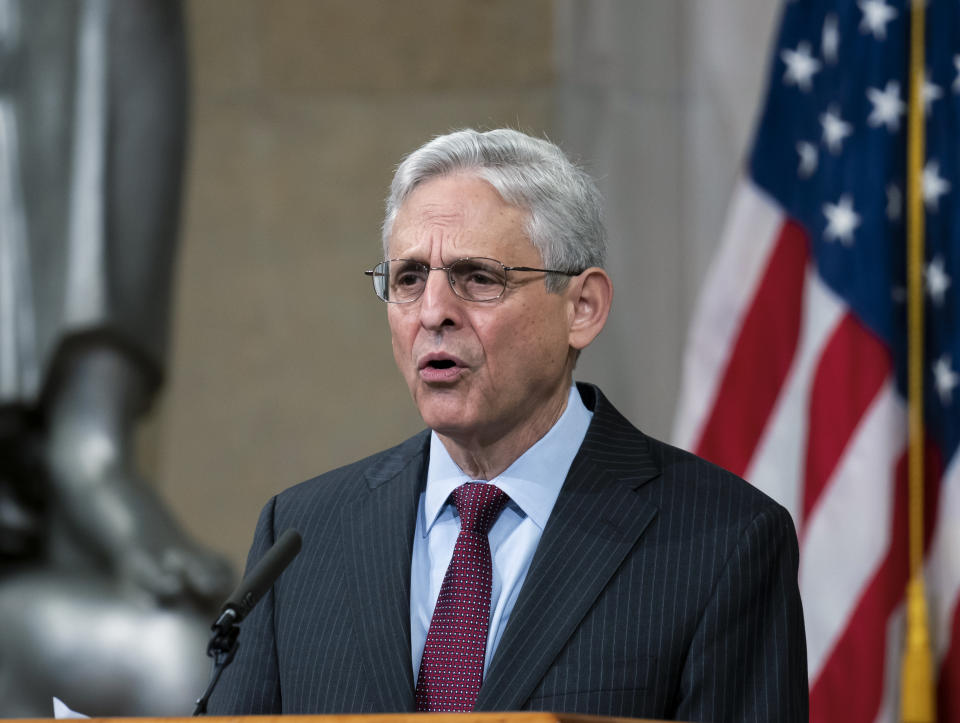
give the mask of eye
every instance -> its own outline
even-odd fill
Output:
[[[505,282],[505,275],[502,266],[496,262],[488,259],[472,258],[459,260],[452,265],[452,272],[455,284],[465,298],[476,300],[487,300],[496,298],[502,293]]]
[[[452,270],[458,282],[482,285],[492,284],[497,285],[501,284],[503,280],[503,269],[497,265],[478,259],[465,259],[454,264]]]
[[[400,262],[391,266],[391,273],[392,285],[395,287],[413,287],[424,283],[427,273],[426,269],[422,264],[415,262]]]
[[[400,273],[395,277],[394,284],[398,286],[410,286],[415,285],[421,282],[423,278],[422,273],[418,273],[414,271],[405,271]]]
[[[415,300],[422,292],[426,284],[426,280],[429,270],[424,264],[415,261],[399,259],[389,263],[388,271],[390,282],[388,301],[405,302]]]
[[[475,269],[464,275],[463,276],[465,283],[481,286],[493,284],[499,284],[499,280],[489,272],[479,269]]]

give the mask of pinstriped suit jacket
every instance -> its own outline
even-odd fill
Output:
[[[792,519],[783,508],[735,476],[696,457],[646,436],[623,418],[594,386],[578,385],[586,405],[594,411],[594,419],[566,479],[477,700],[476,710],[536,709],[620,716],[719,721],[807,721],[807,676],[803,620],[797,583],[798,549]],[[286,527],[302,532],[304,550],[243,624],[237,658],[223,676],[208,708],[211,714],[398,712],[414,710],[414,680],[411,668],[409,612],[411,551],[418,497],[424,485],[430,435],[425,432],[392,449],[298,485],[272,499],[261,514],[249,560],[256,561]]]

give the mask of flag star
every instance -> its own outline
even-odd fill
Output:
[[[952,88],[955,93],[960,93],[960,54],[954,56],[953,61],[957,72],[957,76],[953,83]]]
[[[867,121],[870,126],[877,127],[885,124],[889,132],[898,131],[900,116],[906,112],[906,104],[901,100],[899,83],[895,81],[888,81],[886,88],[882,91],[875,88],[868,88],[866,94],[873,106]]]
[[[853,231],[861,224],[861,217],[854,211],[851,196],[844,194],[836,204],[826,203],[823,207],[823,212],[827,219],[827,226],[823,235],[827,241],[839,240],[845,246],[853,245]]]
[[[852,126],[841,118],[836,108],[832,107],[820,115],[820,122],[823,129],[823,140],[832,154],[837,154],[841,153],[843,140],[851,135],[853,131]]]
[[[818,154],[817,147],[812,143],[805,141],[797,142],[796,149],[800,158],[798,170],[798,176],[802,178],[808,178],[815,172],[818,165]]]
[[[798,86],[800,90],[806,92],[812,89],[812,76],[821,69],[822,63],[811,55],[810,45],[805,42],[800,42],[795,50],[785,49],[781,51],[780,57],[787,66],[783,79],[785,84]]]
[[[901,189],[895,184],[889,184],[886,188],[886,195],[887,199],[886,214],[888,219],[892,221],[896,221],[900,219],[902,215],[902,209],[903,199]]]
[[[935,306],[942,306],[944,299],[944,294],[951,284],[951,279],[944,269],[944,261],[942,256],[937,256],[930,263],[925,270],[925,277],[927,289]]]
[[[925,114],[929,115],[931,111],[933,102],[942,98],[943,96],[943,92],[941,88],[931,82],[928,75],[926,75],[922,91],[922,95],[924,103]]]
[[[821,49],[825,61],[832,65],[837,63],[838,56],[839,40],[838,20],[836,13],[831,13],[826,16],[822,31]]]
[[[936,389],[940,397],[941,402],[944,406],[951,404],[953,391],[960,382],[960,377],[952,368],[952,360],[950,355],[944,354],[934,364],[933,371]]]
[[[859,28],[862,34],[872,33],[875,39],[884,40],[886,36],[886,25],[897,16],[897,10],[885,4],[885,0],[858,0],[857,4],[863,14]]]
[[[929,160],[923,171],[922,184],[924,202],[928,210],[937,211],[939,203],[939,198],[950,190],[951,184],[939,175],[939,163],[935,160]]]

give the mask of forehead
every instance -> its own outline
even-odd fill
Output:
[[[399,208],[390,234],[389,249],[391,257],[422,255],[429,256],[438,252],[447,260],[455,256],[477,255],[509,258],[512,264],[518,253],[529,259],[531,250],[538,259],[539,254],[530,242],[526,230],[528,212],[506,202],[487,181],[473,176],[458,174],[434,178],[419,185]]]

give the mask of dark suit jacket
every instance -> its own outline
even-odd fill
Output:
[[[565,481],[479,695],[476,710],[535,709],[621,716],[720,721],[798,721],[807,719],[807,675],[803,619],[797,582],[798,552],[794,526],[787,511],[737,477],[694,456],[646,436],[624,419],[594,386],[579,385],[585,403],[595,414]],[[302,532],[304,550],[242,625],[238,655],[211,699],[210,714],[397,712],[414,710],[414,679],[411,667],[409,607],[411,551],[418,497],[424,486],[430,438],[426,431],[396,447],[293,487],[268,502],[259,521],[249,561],[256,561],[286,527]]]

